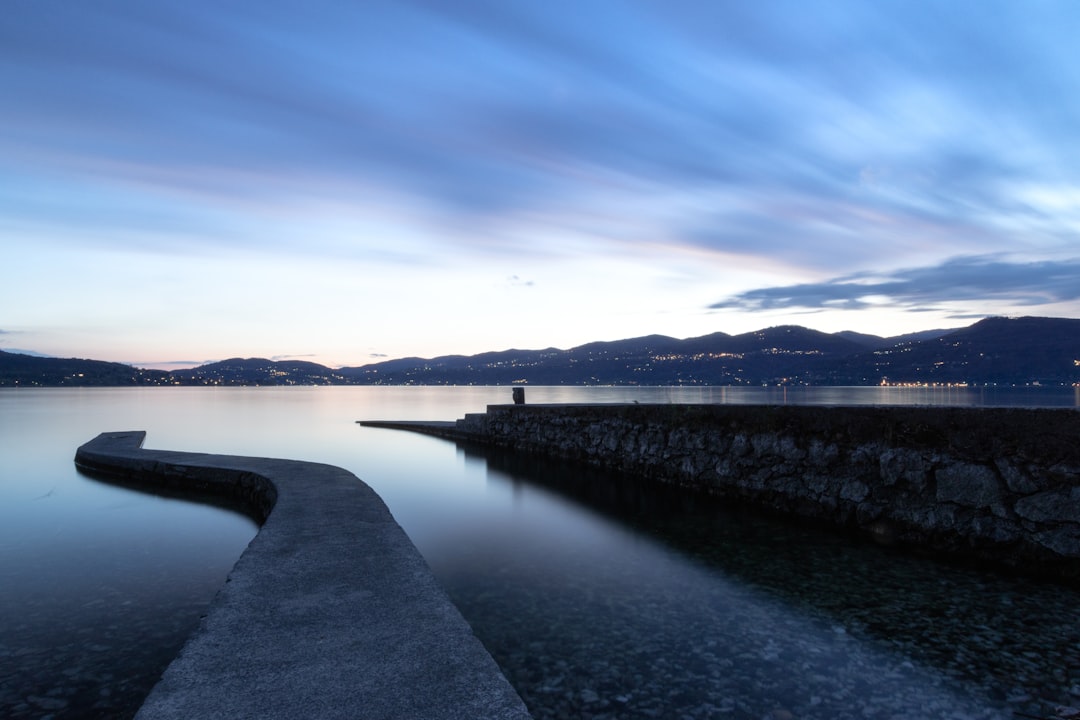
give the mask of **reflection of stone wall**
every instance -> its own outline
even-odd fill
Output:
[[[654,478],[789,513],[862,529],[883,541],[917,545],[950,554],[990,560],[1059,577],[1080,578],[1080,412],[1069,409],[687,405],[634,405],[500,405],[458,421],[457,430],[492,444],[552,455]]]

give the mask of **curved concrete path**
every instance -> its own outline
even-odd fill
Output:
[[[307,462],[141,449],[144,431],[104,433],[79,448],[74,462],[85,471],[177,490],[216,494],[240,499],[256,517],[265,518],[260,531],[241,556],[199,627],[156,685],[137,715],[138,720],[235,718],[397,718],[473,720],[484,718],[528,719],[526,707],[431,574],[429,568],[376,493],[354,475],[338,467]]]

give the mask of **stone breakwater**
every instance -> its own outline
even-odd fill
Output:
[[[430,428],[432,433],[561,458],[630,473],[741,501],[778,512],[858,529],[883,542],[928,549],[938,554],[983,561],[1064,580],[1080,581],[1080,413],[1067,409],[687,405],[495,405],[448,426]]]

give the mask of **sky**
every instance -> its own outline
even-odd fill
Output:
[[[170,370],[236,356],[310,360],[334,367],[362,365],[390,358],[573,346],[658,333],[679,338],[796,324],[827,332],[850,330],[884,336],[969,325],[986,315],[1080,317],[1080,5],[1071,0],[826,0],[515,1],[511,0],[280,1],[6,0],[0,22],[0,350],[100,359]]]

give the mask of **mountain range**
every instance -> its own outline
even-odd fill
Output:
[[[129,365],[91,360],[49,358],[0,351],[0,386],[239,385],[775,385],[863,385],[925,383],[985,385],[1070,385],[1080,383],[1080,320],[1036,317],[1006,318],[992,316],[963,329],[935,330],[889,338],[850,332],[828,334],[798,326],[778,326],[739,335],[717,333],[685,340],[659,335],[607,342],[595,342],[569,349],[509,350],[472,355],[398,359],[356,367],[331,368],[312,362],[236,358],[171,372],[136,368]]]

